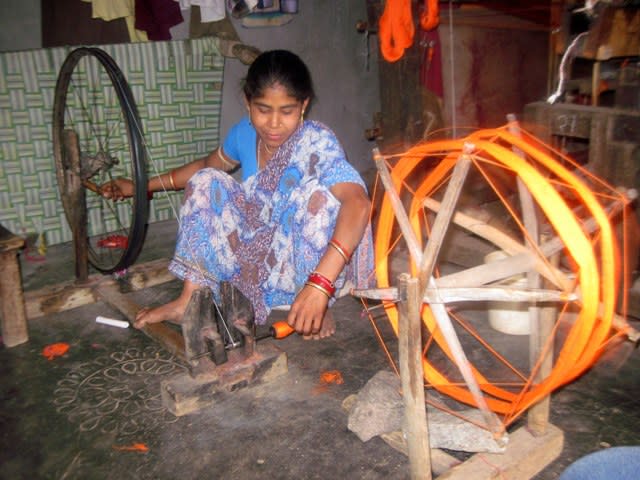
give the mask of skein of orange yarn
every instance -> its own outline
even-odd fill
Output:
[[[425,9],[421,15],[420,21],[420,25],[423,30],[428,31],[433,29],[437,27],[440,21],[439,16],[438,0],[425,0]]]
[[[404,54],[405,49],[412,45],[415,32],[411,10],[411,0],[387,0],[384,11],[379,21],[379,32],[380,46],[383,57],[390,62],[394,62],[400,59]]]
[[[380,47],[383,58],[389,62],[394,62],[400,59],[404,55],[404,51],[412,45],[415,33],[415,29],[412,16],[411,4],[411,0],[387,0],[384,11],[379,21],[379,35]],[[439,24],[438,5],[438,0],[425,0],[425,9],[421,16],[420,25],[424,30],[430,30],[434,28]]]

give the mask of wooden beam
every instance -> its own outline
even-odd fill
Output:
[[[111,277],[100,274],[90,275],[86,282],[79,284],[74,281],[65,282],[30,291],[24,293],[27,318],[32,319],[64,311],[93,303],[99,300],[93,289],[104,282],[112,282]],[[167,269],[168,259],[160,259],[150,262],[130,267],[126,276],[118,280],[121,291],[135,291],[168,282],[174,279]]]
[[[549,423],[546,435],[536,437],[531,434],[526,427],[522,427],[510,435],[509,442],[504,453],[478,453],[466,461],[438,477],[438,480],[470,480],[509,479],[526,480],[532,478],[559,456],[562,451],[564,439],[563,431]]]
[[[566,293],[555,290],[510,288],[506,286],[468,287],[446,287],[438,288],[437,280],[435,281],[436,288],[427,288],[422,299],[423,303],[447,303],[473,301],[540,302],[563,302],[577,300],[578,296],[574,293]],[[396,302],[400,299],[397,288],[393,287],[388,288],[351,290],[350,295],[375,300]]]
[[[537,365],[538,370],[534,372],[534,383],[540,383],[551,374],[553,367],[554,347],[553,336],[554,326],[558,318],[558,308],[552,305],[537,308],[537,316],[531,325],[530,344],[530,364],[532,372]],[[528,426],[533,435],[540,436],[546,433],[550,415],[550,394],[531,406],[527,413]],[[556,253],[550,259],[551,265],[555,267],[559,266],[560,254]]]
[[[146,325],[140,330],[167,350],[181,359],[186,360],[185,347],[184,339],[180,331],[175,330],[164,323],[156,323]],[[117,284],[114,280],[110,282],[104,282],[94,288],[99,299],[102,299],[118,310],[127,317],[131,325],[133,325],[137,313],[141,307],[120,292]]]
[[[427,287],[428,280],[432,275],[440,249],[444,240],[445,235],[451,222],[452,217],[471,164],[471,160],[470,155],[474,146],[465,144],[463,153],[456,163],[442,202],[434,223],[430,236],[423,253],[419,271],[419,279],[420,289],[424,292]]]
[[[422,252],[411,226],[408,216],[400,199],[390,174],[386,166],[384,159],[377,148],[373,148],[373,157],[382,182],[385,189],[385,193],[389,198],[394,214],[402,233],[403,237],[407,244],[412,258],[416,265],[420,265],[422,260]]]
[[[399,293],[403,299],[399,306],[398,336],[399,346],[399,363],[403,397],[405,409],[404,430],[406,436],[411,470],[411,478],[415,480],[428,480],[432,478],[431,471],[430,452],[425,399],[422,363],[421,319],[420,315],[421,303],[419,295],[419,281],[415,278],[410,278],[408,274],[402,274],[399,278]]]

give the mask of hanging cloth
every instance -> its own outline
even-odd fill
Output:
[[[200,20],[202,23],[215,22],[224,19],[226,15],[225,0],[174,0],[179,3],[181,10],[187,10],[192,6],[198,6],[200,10]]]
[[[420,45],[424,47],[424,51],[422,61],[420,68],[420,81],[423,86],[437,95],[438,97],[443,98],[444,94],[442,61],[441,46],[438,29],[420,32]]]
[[[110,21],[115,19],[122,18],[125,20],[131,43],[149,40],[145,31],[135,29],[135,15],[134,0],[82,0],[92,5],[92,17],[102,19],[106,21]]]
[[[146,32],[149,40],[171,40],[170,28],[184,22],[179,5],[173,0],[135,0],[135,28]]]

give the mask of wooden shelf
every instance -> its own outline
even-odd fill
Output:
[[[579,47],[576,56],[597,61],[603,61],[618,57],[629,57],[640,56],[640,8],[621,8],[606,6],[599,12],[589,30],[589,34]],[[556,54],[563,54],[570,42],[566,28],[556,45]]]

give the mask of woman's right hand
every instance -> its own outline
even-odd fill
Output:
[[[109,199],[120,200],[133,196],[134,192],[134,185],[131,180],[124,178],[117,178],[100,186],[99,191],[102,196]]]

